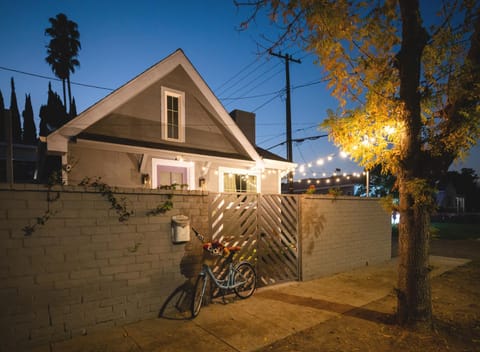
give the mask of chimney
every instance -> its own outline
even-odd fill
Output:
[[[255,117],[255,114],[253,113],[240,110],[234,110],[230,112],[230,115],[237,125],[241,130],[253,146],[257,145],[256,144]]]

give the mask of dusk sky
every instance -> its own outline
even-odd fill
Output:
[[[38,113],[41,105],[46,104],[49,81],[57,93],[62,97],[62,87],[45,61],[46,47],[50,39],[43,34],[49,23],[48,19],[62,13],[78,24],[82,48],[79,53],[80,66],[71,76],[72,86],[72,91],[79,113],[178,49],[182,49],[228,112],[234,109],[256,112],[257,144],[266,149],[285,141],[285,96],[277,94],[285,87],[284,61],[268,54],[258,55],[257,43],[261,34],[274,35],[274,28],[262,17],[246,31],[240,33],[236,28],[247,15],[246,10],[238,10],[231,0],[191,0],[179,1],[141,0],[136,2],[79,0],[0,0],[0,89],[7,109],[10,105],[10,78],[14,77],[20,114],[24,109],[25,95],[30,93],[38,131]],[[325,134],[317,128],[329,109],[337,109],[337,101],[331,97],[325,83],[321,83],[322,73],[320,67],[314,64],[315,56],[293,46],[282,50],[303,62],[290,64],[292,95],[292,130],[294,139],[316,136]],[[360,172],[360,167],[339,157],[339,151],[325,137],[293,144],[293,161],[299,164],[313,163],[313,169],[305,176],[296,173],[298,177],[312,177],[312,172],[331,174],[337,168],[347,173]],[[474,168],[480,175],[480,147],[476,145],[466,162],[454,164],[452,169],[459,170],[463,167]],[[333,160],[320,167],[315,166],[315,160],[334,154]],[[278,155],[285,156],[286,146],[282,145],[270,150]]]

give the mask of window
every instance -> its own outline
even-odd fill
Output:
[[[188,189],[192,190],[195,189],[194,174],[195,174],[194,163],[181,161],[157,159],[153,158],[152,161],[152,188],[157,188],[163,186],[169,186],[174,184],[181,185],[188,185]]]
[[[259,178],[257,174],[249,172],[246,170],[230,169],[224,168],[220,168],[220,192],[232,192],[251,193],[255,193],[259,192],[259,188],[258,181]]]
[[[179,110],[178,105],[179,98],[173,96],[167,95],[167,138],[170,139],[179,139]]]
[[[162,87],[161,90],[163,105],[161,111],[162,133],[162,139],[180,142],[185,142],[185,93],[164,87]]]

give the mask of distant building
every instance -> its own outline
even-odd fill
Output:
[[[37,145],[13,144],[12,148],[13,152],[13,181],[16,183],[29,183],[34,181],[37,161]],[[0,182],[7,182],[7,142],[0,142]]]
[[[296,180],[293,184],[293,193],[298,194],[308,193],[317,194],[328,194],[332,188],[338,191],[343,195],[354,196],[357,190],[361,185],[365,185],[365,176],[338,175],[324,178],[312,178]],[[289,193],[289,183],[282,183],[282,193]]]
[[[444,212],[450,212],[461,213],[465,212],[465,198],[463,195],[459,195],[456,190],[454,185],[451,182],[445,185],[440,185],[436,197],[437,206],[439,207],[439,211]]]

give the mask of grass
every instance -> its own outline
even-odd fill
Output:
[[[430,229],[433,239],[457,240],[476,239],[474,240],[480,239],[480,223],[464,223],[442,222],[432,222]],[[392,225],[392,235],[398,238],[398,225]]]
[[[431,223],[431,230],[432,238],[437,239],[459,240],[474,239],[480,239],[480,223],[453,223],[443,222],[441,223]]]

